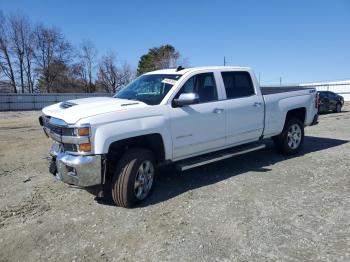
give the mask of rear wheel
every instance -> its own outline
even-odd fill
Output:
[[[297,153],[301,147],[303,143],[304,137],[304,126],[302,122],[297,118],[290,118],[286,123],[281,134],[277,136],[273,137],[273,140],[279,152],[280,152],[287,155],[292,155]]]
[[[334,111],[334,112],[339,113],[341,112],[341,105],[342,104],[338,103],[337,102],[335,110]]]
[[[155,160],[152,152],[146,149],[136,148],[134,149],[129,149],[120,160],[115,171],[111,186],[112,188],[112,197],[116,205],[129,208],[132,207],[146,199],[150,194],[153,188],[155,173]]]

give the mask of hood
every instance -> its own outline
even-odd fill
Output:
[[[41,111],[46,115],[63,120],[68,124],[74,124],[81,119],[84,118],[106,113],[140,107],[148,107],[148,105],[140,101],[120,99],[109,97],[95,97],[91,98],[87,98],[71,100],[59,103],[46,107]]]

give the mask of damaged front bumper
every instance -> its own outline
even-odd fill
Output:
[[[101,155],[71,155],[63,152],[61,144],[55,142],[52,146],[50,151],[51,159],[50,168],[50,172],[59,180],[65,183],[74,185],[82,187],[87,187],[97,185],[102,183],[103,179],[102,164],[103,160]]]

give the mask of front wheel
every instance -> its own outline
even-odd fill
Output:
[[[296,154],[300,149],[303,143],[304,137],[304,126],[302,122],[298,119],[296,118],[290,118],[286,123],[283,129],[282,133],[277,136],[273,137],[273,140],[279,152],[283,154],[290,155]]]
[[[140,148],[133,149],[129,149],[120,160],[117,167],[111,184],[112,190],[112,198],[116,205],[123,207],[130,208],[144,200],[150,195],[153,187],[155,175],[155,160],[152,152],[148,150]]]

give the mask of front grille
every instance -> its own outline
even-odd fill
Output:
[[[78,145],[73,144],[69,144],[65,143],[64,145],[63,143],[63,148],[65,152],[68,151],[72,152],[76,152],[78,151],[77,146]]]
[[[72,128],[67,128],[53,125],[49,123],[47,123],[47,128],[51,131],[58,135],[63,136],[74,136],[74,129]]]
[[[49,130],[57,134],[61,135],[62,131],[62,128],[60,127],[54,126],[50,124],[48,124],[48,128],[51,129]]]
[[[60,123],[64,120],[54,119],[55,122],[50,122],[54,118],[51,118],[47,116],[42,116],[39,120],[42,125],[43,125],[45,133],[55,141],[62,145],[62,151],[67,152],[79,152],[78,144],[82,141],[84,141],[81,143],[88,143],[85,141],[89,141],[89,138],[84,137],[80,139],[75,134],[75,128],[73,127],[68,127],[67,125],[63,125],[57,124],[55,123]]]

